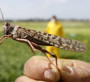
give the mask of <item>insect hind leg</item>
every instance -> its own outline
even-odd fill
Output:
[[[22,42],[27,43],[27,44],[30,48],[32,52],[36,55],[34,51],[35,49],[31,42],[29,40],[25,39],[16,38],[16,40]]]
[[[51,53],[51,56],[55,58],[56,64],[57,67],[57,56],[55,54]]]
[[[41,52],[45,54],[49,61],[53,64],[52,62],[46,54],[47,53],[51,55],[51,56],[55,58],[56,64],[56,68],[57,66],[57,56],[55,54],[51,53],[48,51],[44,49],[35,43],[31,42],[31,43],[34,47],[35,48],[38,50],[42,51]]]

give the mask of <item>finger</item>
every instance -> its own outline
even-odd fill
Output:
[[[54,66],[51,64],[50,63],[46,57],[39,56],[35,56],[33,57],[27,61],[24,67],[24,75],[25,75],[33,79],[38,80],[45,80],[43,81],[47,80],[56,82],[57,81],[60,79],[60,75],[58,71],[55,67],[56,66]],[[52,70],[52,68],[53,68],[53,69]]]
[[[26,76],[21,76],[14,81],[16,82],[46,82],[44,81],[37,81]]]
[[[76,82],[76,81],[79,82],[89,82],[90,80],[90,64],[80,61],[76,60],[70,60],[62,59],[58,59],[58,66],[60,74],[58,72],[57,69],[56,70],[54,66],[52,70],[50,67],[50,64],[48,60],[47,59],[47,58],[39,56],[34,56],[36,57],[32,57],[25,65],[24,72],[24,74],[34,79],[39,80],[47,80],[54,81],[54,82],[59,80],[60,79],[60,75],[61,75],[61,80],[64,81],[73,82],[71,81]],[[55,63],[54,59],[51,59],[53,63],[54,60],[54,64],[56,64],[56,61]]]
[[[68,81],[69,82],[90,82],[90,64],[82,61],[76,60],[58,60],[58,66],[60,70],[60,73],[62,77],[61,79],[66,82]],[[61,63],[62,63],[62,64],[61,65]]]

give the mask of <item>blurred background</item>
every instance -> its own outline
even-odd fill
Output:
[[[0,7],[2,10],[4,17],[5,20],[10,23],[13,24],[28,28],[37,30],[41,31],[45,31],[46,28],[49,21],[54,14],[62,24],[65,36],[66,37],[71,39],[75,39],[83,42],[86,44],[88,49],[87,52],[83,53],[79,53],[62,50],[60,50],[60,52],[61,58],[82,60],[83,61],[90,62],[90,53],[89,48],[90,50],[90,43],[89,45],[90,39],[90,0],[0,0]],[[24,64],[29,58],[33,56],[33,54],[27,45],[19,42],[17,42],[11,39],[7,39],[1,46],[0,44],[0,82],[14,82],[17,77],[23,74],[23,70]],[[3,24],[1,14],[0,17],[0,38],[3,34],[2,33],[2,26]],[[40,51],[35,53],[37,53],[37,55],[40,55],[44,56],[44,53],[43,55]]]

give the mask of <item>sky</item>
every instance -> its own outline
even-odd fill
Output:
[[[15,19],[13,20],[20,19],[25,19],[36,18],[47,19],[51,17],[52,15],[56,15],[58,17],[56,18],[67,19],[90,19],[90,0],[0,0],[0,8],[1,8],[5,19]],[[0,14],[0,18],[1,20],[1,16]]]

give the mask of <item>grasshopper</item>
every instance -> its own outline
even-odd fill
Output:
[[[34,30],[24,28],[20,26],[15,25],[11,25],[10,23],[5,22],[3,26],[3,30],[2,30],[4,35],[0,38],[0,44],[1,44],[3,43],[5,39],[10,38],[12,38],[14,40],[25,43],[30,47],[31,51],[35,54],[34,50],[38,50],[45,54],[49,61],[52,63],[46,54],[47,53],[51,55],[51,56],[55,58],[56,62],[56,66],[57,64],[57,58],[55,54],[51,53],[39,46],[40,45],[48,46],[52,46],[66,50],[74,51],[79,52],[85,52],[87,49],[85,44],[79,41],[73,40],[63,37],[57,36],[50,34]],[[2,19],[4,20],[3,15],[1,10]]]

